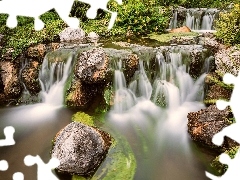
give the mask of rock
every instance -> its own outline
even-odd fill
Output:
[[[87,84],[78,79],[74,78],[71,83],[71,86],[67,92],[65,102],[68,107],[79,109],[83,109],[81,110],[88,108],[88,106],[92,103],[93,99],[99,93],[100,95],[103,88],[101,85]]]
[[[125,50],[118,50],[110,48],[94,48],[83,52],[79,54],[75,69],[75,74],[77,78],[86,83],[92,84],[93,83],[107,83],[113,80],[113,69],[114,68],[110,67],[110,62],[114,62],[121,59],[123,65],[122,65],[124,73],[127,78],[132,77],[135,71],[137,70],[138,66],[138,57],[137,55]]]
[[[183,27],[172,29],[168,32],[173,33],[186,32],[191,32],[191,31],[187,26],[183,26]]]
[[[27,89],[31,94],[35,94],[39,93],[41,89],[40,84],[38,79],[39,75],[39,71],[40,67],[41,64],[37,61],[35,60],[31,60],[26,66],[23,70],[21,76],[22,76],[22,80],[25,85]]]
[[[38,45],[30,47],[27,49],[27,56],[33,58],[43,59],[46,53],[47,53],[47,49],[45,44],[38,44]]]
[[[59,34],[60,38],[60,41],[63,42],[77,42],[75,41],[81,42],[85,40],[85,32],[80,28],[75,29],[73,28],[68,27],[66,28]]]
[[[216,70],[219,74],[223,75],[227,73],[230,73],[236,76],[238,75],[238,71],[240,70],[240,58],[239,53],[240,55],[240,50],[236,47],[229,47],[231,48],[223,49],[219,50],[215,55],[215,58]]]
[[[98,39],[99,41],[99,35],[98,34],[94,32],[90,32],[87,37],[87,40],[90,42],[94,43],[95,47],[97,44]]]
[[[208,91],[207,91],[205,99],[206,101],[211,100],[217,100],[219,99],[230,100],[231,95],[232,91],[228,89],[226,89],[219,85],[215,84],[210,86],[209,85]]]
[[[110,73],[111,73],[109,67],[109,58],[102,48],[93,48],[93,49],[85,51],[79,54],[77,61],[77,63],[75,69],[75,75],[82,81],[88,83],[103,83],[111,80],[112,77],[109,77]]]
[[[212,143],[213,134],[214,135],[219,132],[225,127],[231,124],[230,123],[227,119],[233,116],[229,108],[224,109],[226,110],[221,111],[217,109],[216,105],[210,105],[210,106],[197,112],[190,112],[187,117],[188,119],[188,132],[193,140],[202,144],[206,145],[207,147],[219,149],[219,145],[218,147]],[[223,144],[220,148],[223,149],[227,149],[237,144],[234,141],[228,138],[225,138],[225,140]]]
[[[112,48],[95,48],[89,49],[89,48],[83,50],[79,52],[76,63],[74,69],[74,75],[71,80],[71,84],[66,94],[66,103],[68,107],[80,109],[85,109],[89,107],[89,105],[97,101],[103,97],[104,92],[104,88],[107,83],[112,83],[114,71],[114,64],[116,67],[116,61],[122,59],[122,69],[127,79],[130,79],[138,68],[139,61],[138,56],[131,51],[111,49]],[[109,65],[111,61],[111,66]]]
[[[96,128],[91,127],[77,122],[72,122],[60,131],[56,136],[54,140],[54,143],[52,151],[52,157],[58,158],[60,161],[60,165],[55,169],[60,172],[80,175],[85,176],[91,176],[97,169],[105,158],[109,148],[111,144],[111,138],[109,134]]]
[[[5,100],[10,99],[18,98],[21,95],[22,87],[18,77],[18,69],[15,64],[9,61],[2,61],[1,63],[0,61],[1,75],[4,88],[3,93],[4,91],[5,99]]]

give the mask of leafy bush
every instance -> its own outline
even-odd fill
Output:
[[[31,45],[43,42],[51,42],[57,40],[58,36],[58,35],[66,26],[66,25],[63,21],[59,19],[58,15],[54,12],[48,12],[46,13],[40,17],[44,22],[45,24],[45,28],[40,31],[35,31],[34,28],[34,20],[33,18],[25,17],[18,17],[18,26],[15,28],[11,29],[7,27],[6,26],[6,20],[8,16],[3,14],[4,15],[0,15],[0,34],[4,34],[4,48],[1,49],[2,55],[6,52],[8,48],[13,48],[14,52],[12,53],[12,57],[13,59],[21,53],[27,48]]]
[[[126,31],[131,31],[136,34],[144,34],[154,32],[163,32],[166,28],[168,25],[170,12],[167,8],[160,6],[161,4],[156,0],[151,0],[147,1],[143,0],[128,0],[123,2],[124,3],[121,7],[116,2],[111,1],[109,4],[109,8],[114,11],[118,11],[118,16],[115,23],[115,28],[119,28],[120,27],[124,29]],[[110,14],[108,12],[107,16],[109,20],[110,18]]]
[[[221,12],[219,16],[219,20],[217,21],[216,22],[216,31],[217,29],[216,37],[225,44],[228,45],[230,45],[239,44],[240,42],[240,4],[235,4],[233,8],[228,12]]]

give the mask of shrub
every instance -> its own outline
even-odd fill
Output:
[[[216,37],[223,43],[227,45],[231,45],[238,44],[240,43],[240,29],[239,31],[240,25],[240,4],[235,4],[233,8],[228,12],[223,12],[219,14],[219,20],[216,21],[216,31],[217,29]]]
[[[128,0],[123,2],[124,4],[120,7],[116,2],[111,1],[109,5],[109,8],[114,11],[118,11],[118,16],[115,23],[115,28],[119,28],[120,27],[124,29],[126,31],[131,31],[136,34],[144,34],[154,32],[162,32],[166,29],[168,25],[170,12],[167,8],[160,6],[161,4],[156,0],[151,0],[147,1],[143,0]],[[110,14],[107,14],[107,17],[110,18]]]
[[[4,14],[0,15],[0,34],[6,35],[4,37],[4,45],[2,49],[1,48],[1,53],[4,54],[7,50],[9,48],[13,48],[14,52],[12,53],[12,57],[13,59],[20,54],[27,48],[31,45],[43,42],[51,42],[57,40],[58,36],[58,35],[66,26],[66,25],[59,17],[55,12],[48,12],[46,13],[40,17],[44,22],[45,24],[45,28],[40,31],[35,31],[34,28],[34,20],[33,18],[25,17],[18,17],[18,26],[15,28],[11,29],[7,27],[6,26],[6,20],[8,16]]]

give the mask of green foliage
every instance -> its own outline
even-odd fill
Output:
[[[79,122],[85,124],[89,126],[94,126],[94,122],[92,117],[87,114],[83,112],[79,112],[75,113],[72,117],[72,121],[77,122]]]
[[[233,8],[228,12],[223,13],[223,12],[220,13],[218,22],[217,20],[216,23],[216,31],[217,29],[216,37],[225,44],[227,45],[231,45],[238,44],[240,43],[240,4],[235,4]]]
[[[2,49],[1,50],[3,54],[10,48],[14,48],[14,52],[12,53],[12,57],[13,59],[23,52],[23,51],[31,45],[43,42],[51,42],[57,40],[58,36],[58,35],[66,26],[66,25],[63,21],[59,19],[58,15],[54,12],[48,12],[43,15],[40,18],[44,21],[45,25],[44,29],[40,31],[35,31],[34,28],[34,23],[33,18],[25,17],[18,17],[18,26],[15,28],[11,29],[7,27],[6,26],[6,20],[8,16],[6,15],[0,15],[0,34],[4,34],[4,48]]]
[[[122,6],[119,6],[115,1],[111,1],[109,4],[109,8],[114,11],[118,11],[118,16],[115,23],[115,28],[119,28],[119,27],[123,28],[126,32],[129,31],[133,32],[135,34],[144,34],[154,32],[163,32],[166,28],[168,25],[170,12],[167,8],[160,6],[161,4],[156,0],[145,1],[143,0],[127,0],[129,1],[124,1]],[[109,20],[110,19],[110,15],[108,12],[106,16]]]

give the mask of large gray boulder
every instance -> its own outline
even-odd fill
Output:
[[[52,157],[57,157],[60,161],[60,165],[55,169],[59,172],[88,176],[92,175],[97,169],[105,157],[111,144],[111,138],[109,134],[96,128],[91,127],[77,122],[72,122],[60,131],[56,136],[54,141],[54,145],[52,151]]]

